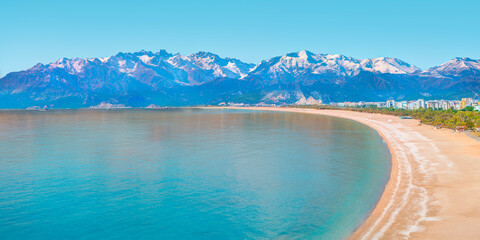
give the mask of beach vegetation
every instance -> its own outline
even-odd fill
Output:
[[[448,128],[453,130],[458,126],[465,126],[466,130],[476,131],[476,129],[480,127],[480,111],[474,111],[473,107],[467,107],[461,110],[447,109],[446,110],[440,109],[422,108],[414,110],[410,110],[394,108],[379,108],[374,106],[360,107],[338,107],[326,105],[322,105],[320,106],[296,106],[299,107],[303,107],[321,109],[346,110],[361,112],[382,114],[398,116],[404,119],[408,119],[409,117],[420,120],[420,123],[434,126],[437,128]]]

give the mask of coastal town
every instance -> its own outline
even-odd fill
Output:
[[[469,107],[473,110],[480,111],[480,99],[467,98],[463,98],[460,100],[426,100],[422,99],[407,101],[402,101],[388,100],[384,102],[366,102],[362,101],[356,102],[332,102],[327,105],[337,107],[366,107],[389,108],[409,110],[425,109],[442,110],[454,109],[455,110],[461,110]]]
[[[311,98],[304,101],[299,101],[292,105],[323,106],[354,108],[363,108],[367,107],[384,108],[411,110],[425,109],[440,110],[459,110],[466,109],[472,111],[480,111],[480,99],[468,98],[463,98],[460,100],[446,100],[442,99],[436,100],[429,100],[421,99],[405,101],[388,100],[381,102],[372,102],[364,101],[352,102],[348,101],[344,102],[335,102],[325,103],[322,101]],[[267,103],[250,104],[230,102],[223,102],[217,105],[220,106],[243,107],[255,106],[262,107],[286,106],[290,104],[265,104]]]
[[[412,118],[419,119],[421,123],[432,125],[436,128],[449,128],[457,132],[475,132],[476,139],[480,137],[480,100],[471,98],[463,98],[460,100],[428,100],[420,99],[412,101],[402,101],[388,100],[385,102],[347,102],[331,103],[327,105],[322,105],[318,107],[325,107],[338,108],[356,111],[387,114],[400,116],[401,119],[410,119]]]

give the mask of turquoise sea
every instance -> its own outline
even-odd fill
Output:
[[[379,199],[388,180],[391,166],[388,148],[379,135],[371,128],[350,120],[310,114],[231,110],[170,109],[162,110],[127,109],[114,111],[100,110],[0,111],[0,239],[341,239],[347,237],[367,217]]]

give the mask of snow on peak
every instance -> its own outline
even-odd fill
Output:
[[[381,73],[398,74],[410,74],[421,70],[421,69],[413,65],[407,63],[395,58],[383,57],[378,58],[366,59],[362,61],[362,65],[365,70],[375,72]]]
[[[81,73],[87,63],[87,60],[78,58],[69,59],[65,58],[62,58],[48,65],[48,68],[52,69],[57,68],[62,68],[72,74]]]
[[[65,68],[66,63],[67,59],[66,58],[62,58],[50,64],[49,65],[50,68]]]
[[[297,52],[293,52],[285,55],[285,57],[296,58],[303,59],[308,60],[306,59],[313,57],[311,56],[315,56],[315,54],[311,52],[306,50],[304,50]]]
[[[303,51],[290,53],[280,57],[273,58],[266,62],[263,62],[256,67],[252,72],[254,74],[263,71],[267,71],[267,73],[262,73],[270,76],[270,78],[275,78],[280,75],[289,75],[294,77],[301,74],[308,72],[315,74],[332,74],[340,76],[350,76],[358,74],[362,71],[366,71],[378,73],[399,74],[410,74],[420,70],[419,68],[394,58],[386,58],[358,59],[338,54],[315,54],[304,49]]]
[[[480,60],[473,59],[464,57],[464,58],[457,57],[439,66],[433,67],[424,72],[426,74],[434,75],[451,76],[455,76],[463,74],[461,73],[476,72],[480,72]]]
[[[97,58],[103,63],[107,62],[110,58],[111,57],[105,57],[101,58]]]
[[[155,57],[154,56],[142,55],[143,56],[139,56],[139,59],[146,64],[150,64],[151,60]]]
[[[198,69],[204,70],[210,72],[214,75],[211,77],[219,77],[240,78],[245,77],[254,65],[250,64],[244,63],[239,60],[231,58],[222,58],[215,54],[207,52],[197,52],[199,53],[192,54],[188,56],[183,56],[178,54],[168,60],[168,62],[175,66],[185,70],[188,72]]]

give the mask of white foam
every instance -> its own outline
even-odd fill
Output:
[[[398,214],[405,206],[407,202],[413,187],[412,180],[412,172],[411,166],[407,158],[405,151],[403,151],[402,146],[397,142],[392,140],[393,138],[390,133],[390,131],[388,131],[383,127],[377,123],[376,125],[376,129],[381,131],[384,136],[389,139],[396,154],[397,159],[398,171],[395,188],[394,187],[393,195],[390,199],[390,201],[371,227],[361,239],[378,239],[383,236],[386,231],[393,223],[395,219]],[[405,174],[408,180],[408,186],[406,190],[405,194],[403,194],[402,199],[400,206],[395,209],[393,207],[395,201],[398,194],[403,174]],[[392,213],[388,219],[385,225],[381,227],[379,231],[375,232],[374,231],[377,227],[387,216],[390,211]],[[370,235],[375,234],[372,236]]]
[[[431,155],[435,155],[435,159],[440,159],[447,166],[451,168],[454,164],[439,152],[440,151],[431,140],[417,132],[406,129],[400,124],[390,124],[386,125],[378,121],[369,121],[375,125],[375,129],[382,133],[385,137],[390,140],[392,147],[396,153],[398,170],[396,185],[393,191],[393,195],[385,208],[368,231],[365,234],[361,239],[380,239],[395,221],[398,215],[407,205],[416,209],[416,214],[408,224],[405,230],[400,232],[403,238],[408,239],[412,233],[423,231],[424,227],[420,223],[427,221],[438,221],[438,218],[428,216],[428,209],[431,202],[426,188],[416,185],[413,178],[413,168],[412,163],[415,163],[415,169],[420,177],[414,180],[424,183],[432,179],[432,175],[429,173],[435,165],[429,161],[425,154]],[[402,184],[406,184],[405,192],[402,194],[400,204],[397,203],[399,195],[399,189]],[[418,146],[419,142],[428,146],[428,151],[423,151]],[[379,225],[386,220],[385,224],[382,226]],[[362,122],[362,119],[355,119]],[[393,134],[397,140],[393,139]]]

